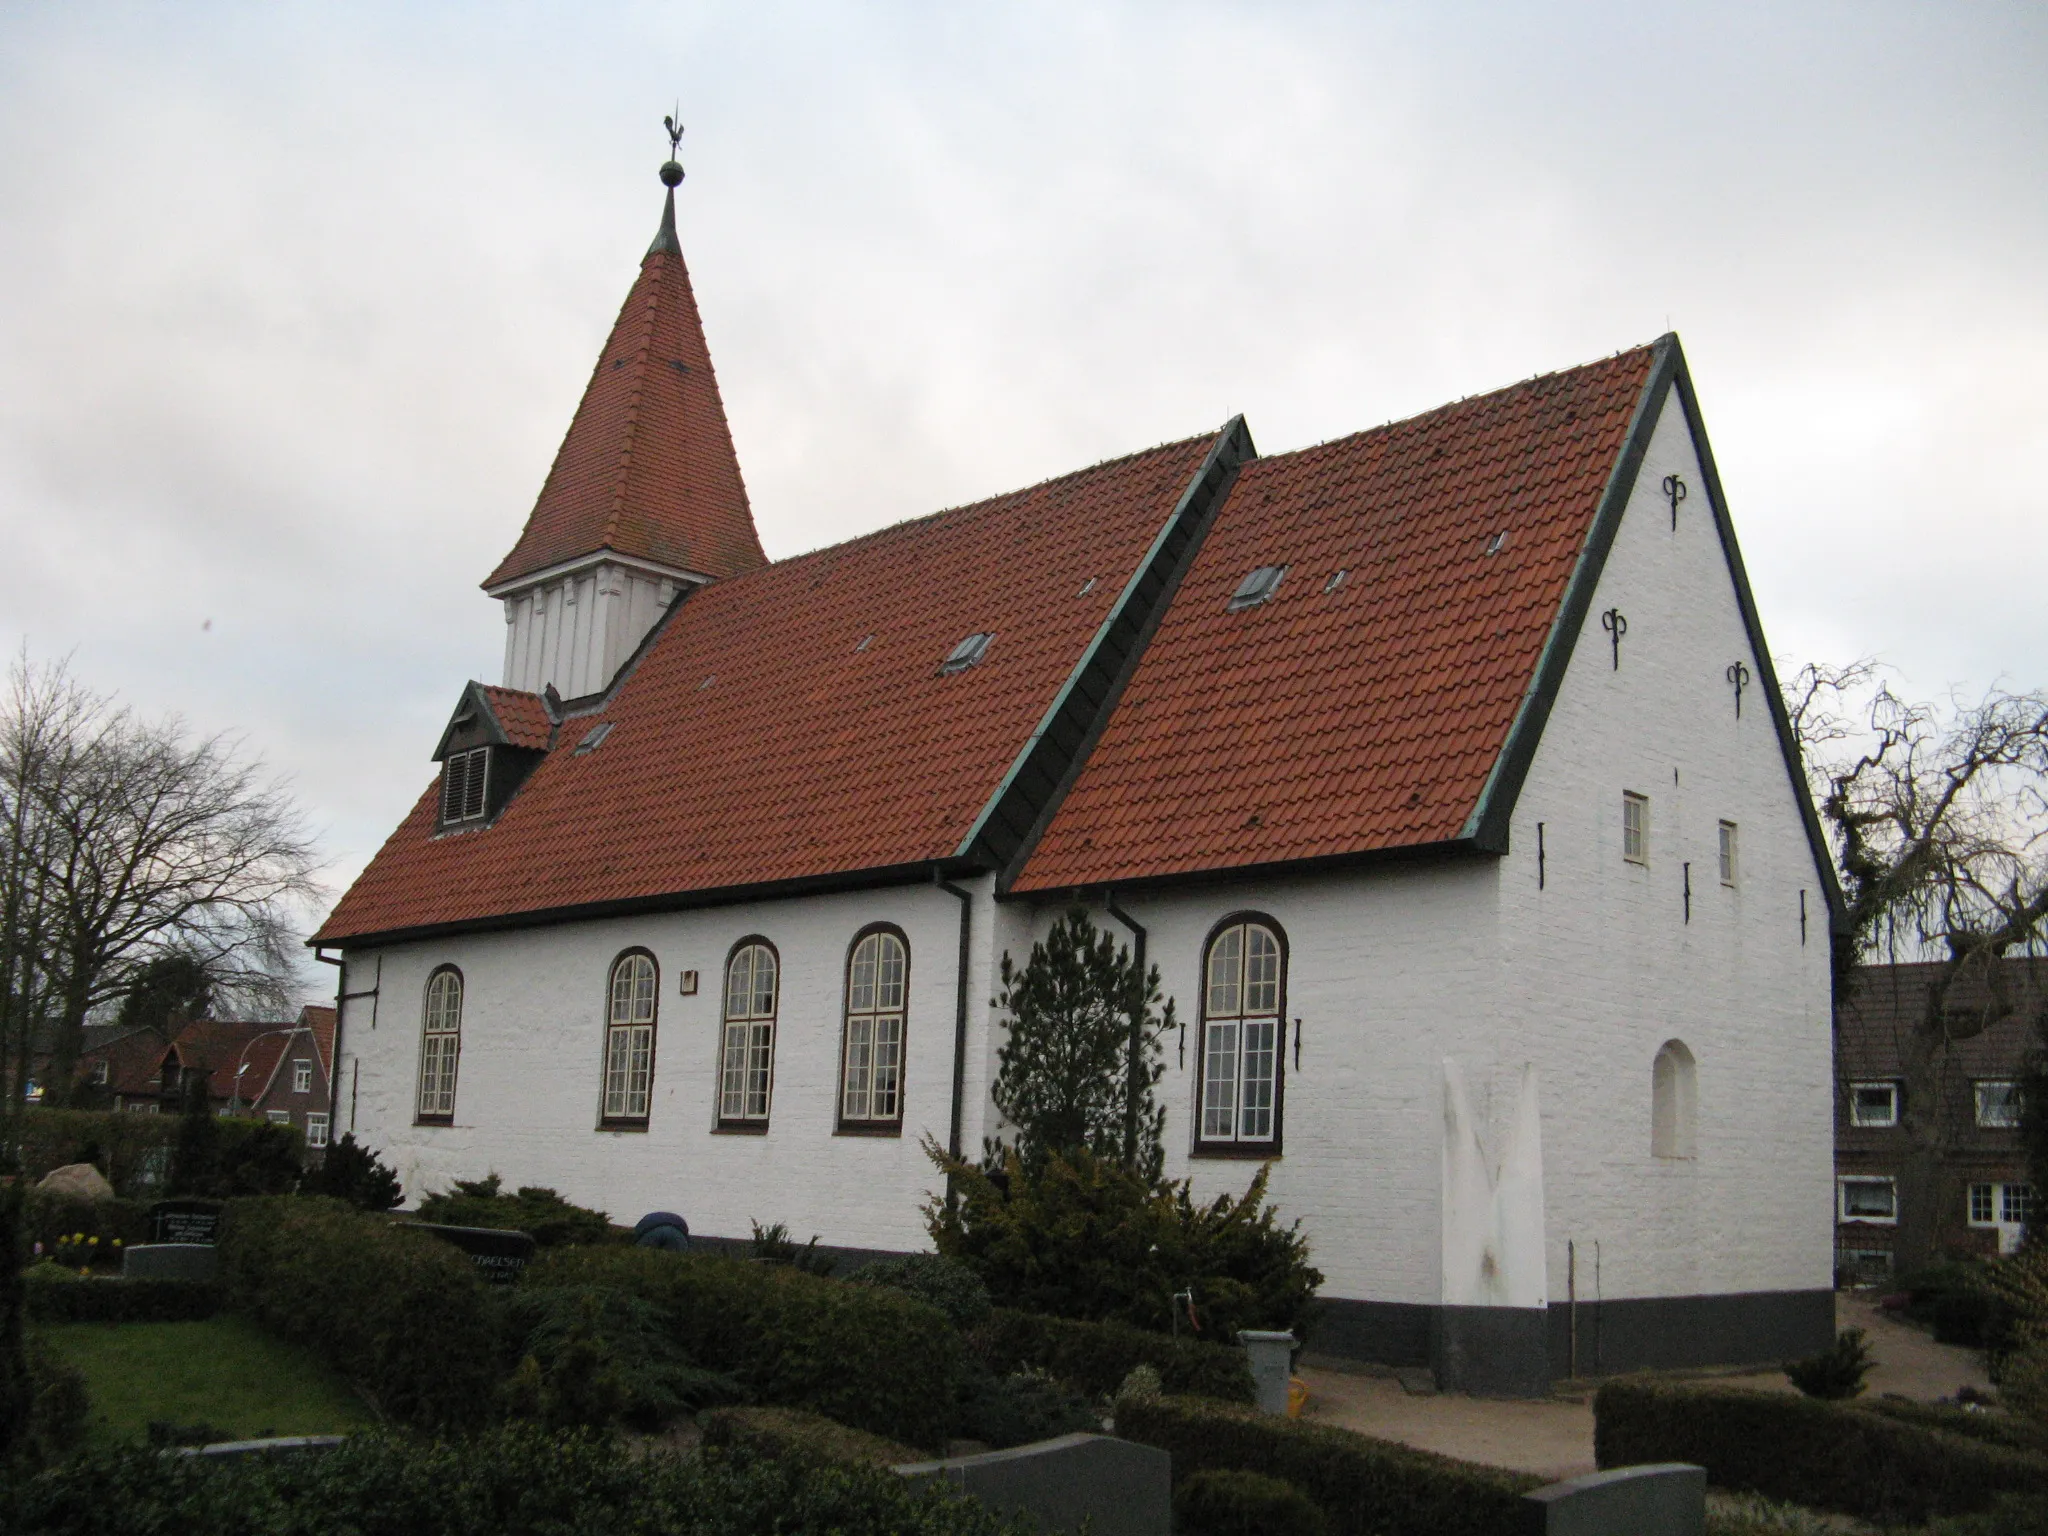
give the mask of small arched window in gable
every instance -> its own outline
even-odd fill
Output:
[[[459,1055],[463,986],[462,974],[451,965],[436,970],[429,978],[425,994],[416,1118],[421,1122],[444,1123],[452,1122]]]
[[[1653,1064],[1652,1153],[1659,1158],[1690,1159],[1696,1155],[1696,1117],[1697,1111],[1696,1062],[1691,1052],[1680,1040],[1672,1039],[1660,1047]]]
[[[849,956],[842,1055],[841,1128],[850,1130],[885,1131],[901,1129],[907,971],[907,947],[898,932],[884,928],[860,936]]]
[[[603,1114],[604,1123],[644,1127],[648,1119],[653,1065],[658,972],[652,957],[642,950],[621,955],[612,968],[608,996]]]
[[[762,939],[740,943],[729,960],[725,996],[718,1124],[727,1129],[766,1130],[770,1105],[779,968],[774,949]]]

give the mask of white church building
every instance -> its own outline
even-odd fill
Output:
[[[763,558],[676,234],[672,169],[664,217],[521,537],[485,583],[507,626],[502,683],[468,683],[434,753],[439,773],[312,940],[342,967],[334,1119],[394,1164],[412,1195],[492,1171],[632,1218],[671,1208],[702,1234],[742,1238],[756,1219],[854,1251],[928,1248],[919,1207],[938,1182],[921,1138],[973,1153],[1002,1127],[989,1095],[1002,1028],[995,973],[1077,901],[1157,965],[1186,1025],[1165,1043],[1168,1171],[1204,1194],[1241,1190],[1262,1160],[1283,1218],[1301,1220],[1326,1281],[1311,1350],[1435,1369],[1448,1387],[1529,1392],[1566,1373],[1788,1358],[1833,1338],[1829,923],[1838,901],[1684,359],[1675,337],[1310,448],[1264,456],[1243,421],[780,562]]]

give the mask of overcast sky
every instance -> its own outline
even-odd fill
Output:
[[[682,235],[763,543],[777,557],[1246,416],[1263,451],[1293,449],[1679,331],[1686,347],[1773,651],[1794,661],[1878,653],[1920,690],[2048,683],[2048,434],[2036,380],[2048,336],[2048,9],[2032,4],[1188,5],[235,5],[0,5],[0,639],[206,730],[232,729],[294,781],[324,837],[337,894],[414,800],[462,680],[499,678],[503,621],[476,586],[517,535],[660,213],[661,115],[682,104]]]

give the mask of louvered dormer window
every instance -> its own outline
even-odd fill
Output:
[[[444,761],[442,779],[441,820],[445,826],[483,819],[486,813],[490,747],[484,746],[450,754]]]

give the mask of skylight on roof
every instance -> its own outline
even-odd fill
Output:
[[[992,632],[982,632],[969,635],[960,641],[945,658],[939,669],[941,676],[963,671],[976,665],[983,659],[994,637]]]
[[[1504,547],[1508,536],[1505,531],[1500,531],[1493,536],[1488,545],[1485,552],[1489,556],[1499,553]]]
[[[586,755],[600,746],[613,730],[614,722],[607,721],[594,726],[586,733],[573,750],[574,755]]]
[[[1261,604],[1271,599],[1277,590],[1288,568],[1284,565],[1261,566],[1244,577],[1229,600],[1227,611],[1235,612]]]
[[[1098,583],[1098,578],[1091,576],[1083,583],[1076,596],[1086,596],[1094,590]]]
[[[1335,571],[1327,578],[1322,592],[1326,595],[1334,592],[1342,586],[1348,578],[1348,569],[1340,568]]]

